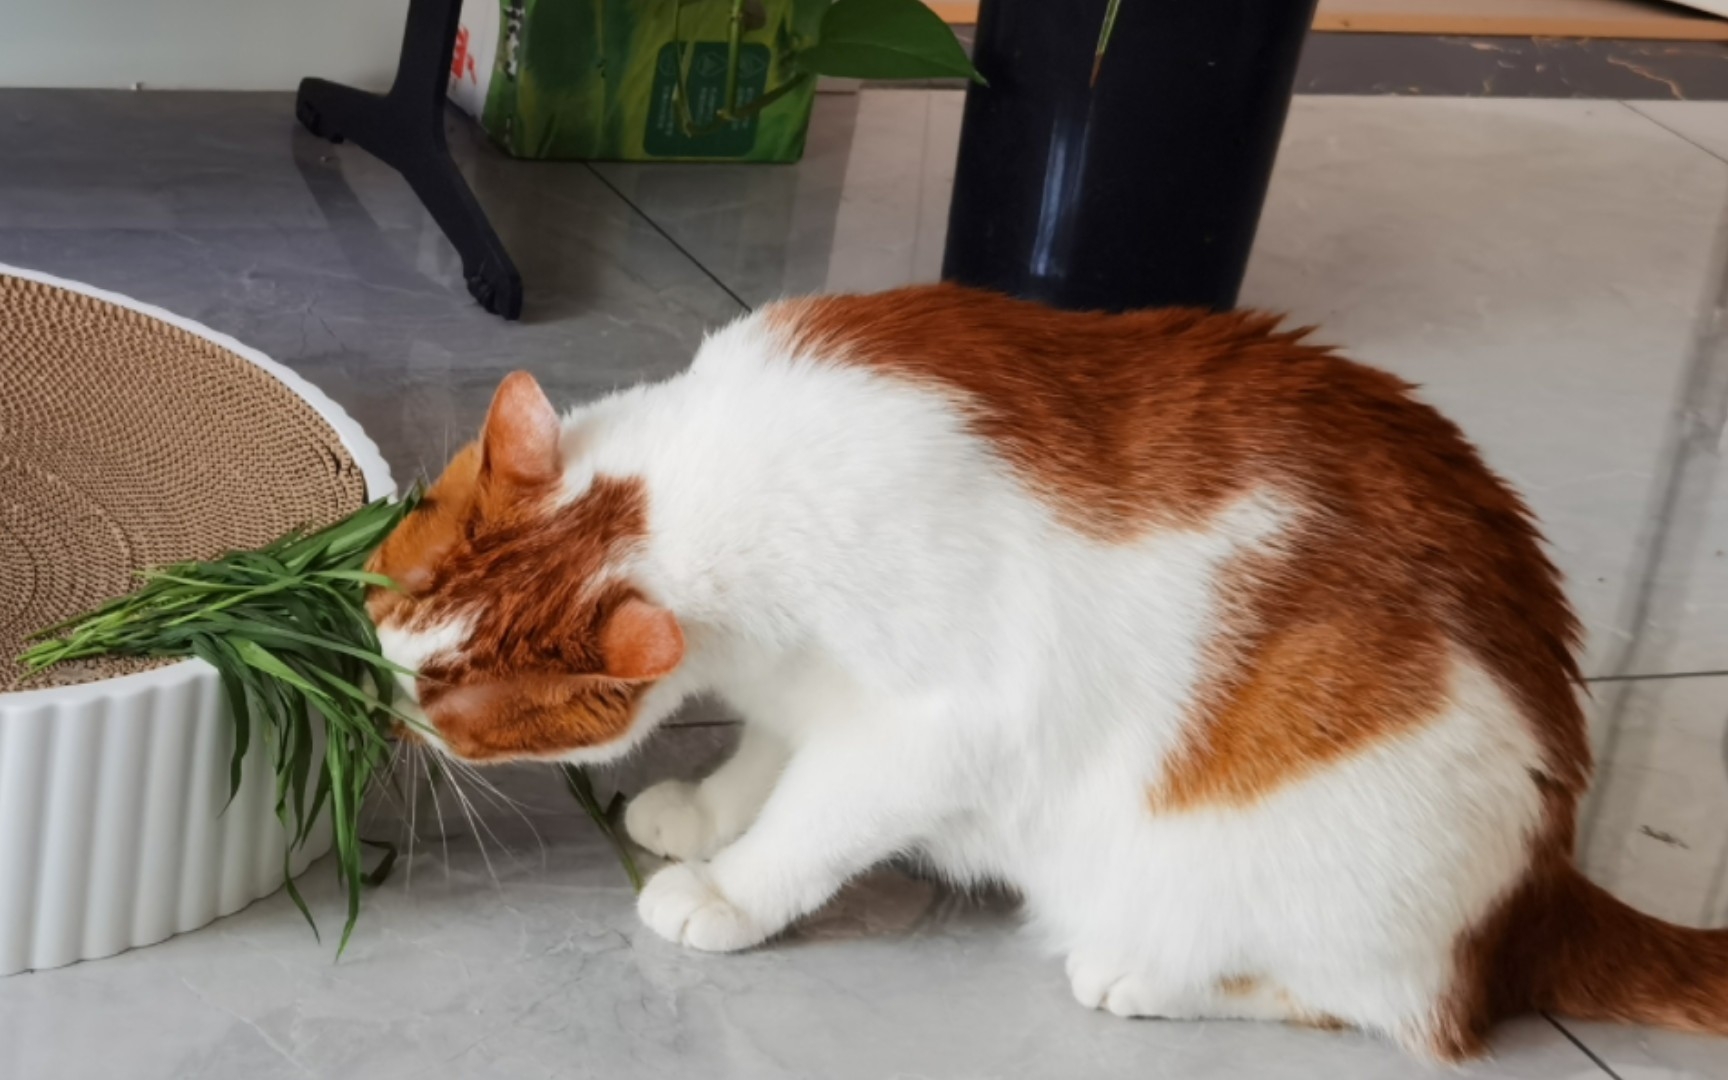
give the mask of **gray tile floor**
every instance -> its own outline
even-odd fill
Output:
[[[1728,244],[1728,104],[1324,97],[1296,103],[1244,298],[1318,324],[1353,355],[1419,381],[1536,504],[1588,627],[1593,720],[1604,769],[1587,816],[1583,855],[1591,874],[1646,908],[1695,925],[1728,925],[1728,479],[1720,467],[1728,405],[1728,324],[1720,318]],[[335,964],[280,894],[201,931],[119,957],[0,981],[0,1077],[763,1077],[1410,1076],[1418,1069],[1375,1040],[1265,1025],[1122,1023],[1073,1006],[1059,968],[1016,935],[1010,900],[956,896],[885,869],[784,943],[737,958],[685,955],[638,928],[622,873],[548,773],[516,768],[496,777],[513,807],[477,791],[479,826],[445,805],[441,831],[421,803],[414,861],[374,895],[347,957]],[[468,302],[453,255],[395,175],[351,147],[331,148],[295,129],[287,96],[0,92],[0,260],[114,289],[194,318],[261,348],[319,383],[372,433],[403,478],[434,469],[478,420],[500,375],[526,366],[567,402],[682,366],[704,329],[776,294],[929,280],[938,268],[959,111],[956,93],[900,90],[822,97],[807,160],[795,167],[569,165],[509,163],[457,130],[461,157],[530,284],[526,320],[505,325]],[[1712,1077],[1728,1075],[1728,1041],[1530,1018],[1507,1026],[1472,1075],[1504,1077]],[[625,789],[711,761],[732,734],[722,716],[699,709],[610,780]],[[337,895],[321,867],[307,885],[324,926],[339,923]],[[396,807],[378,805],[375,829],[400,829]]]

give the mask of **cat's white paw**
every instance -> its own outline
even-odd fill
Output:
[[[714,820],[697,799],[697,785],[681,781],[666,781],[647,788],[628,804],[623,819],[628,835],[644,848],[656,854],[679,860],[699,859],[709,854],[715,838]]]
[[[1128,971],[1119,963],[1101,962],[1070,955],[1066,965],[1073,995],[1080,1004],[1091,1009],[1100,1009],[1121,1017],[1150,1017],[1167,1015],[1164,1010],[1168,1003],[1147,978],[1140,974]]]
[[[707,880],[701,868],[679,863],[661,870],[648,881],[638,900],[638,915],[648,927],[665,939],[703,951],[730,952],[755,946],[769,936]]]

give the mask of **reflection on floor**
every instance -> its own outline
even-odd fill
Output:
[[[1643,907],[1692,924],[1728,924],[1728,480],[1720,468],[1728,401],[1723,268],[1728,252],[1728,104],[1324,97],[1296,104],[1244,299],[1317,324],[1352,355],[1419,381],[1537,506],[1589,629],[1590,714],[1604,769],[1588,811],[1582,854],[1591,873]],[[1073,1007],[1059,968],[1015,934],[1011,900],[958,897],[888,869],[782,945],[731,959],[684,955],[641,932],[617,866],[545,773],[514,770],[497,778],[512,805],[475,793],[492,836],[449,808],[444,834],[422,819],[413,869],[378,890],[347,957],[335,965],[280,895],[196,934],[110,960],[0,981],[0,1075],[172,1077],[483,1076],[1405,1076],[1413,1069],[1390,1048],[1368,1039],[1261,1025],[1121,1023]],[[283,96],[0,92],[0,260],[80,279],[173,309],[266,350],[320,384],[366,425],[402,475],[433,469],[477,422],[500,375],[526,366],[567,402],[680,368],[704,330],[776,294],[931,279],[939,264],[960,97],[947,91],[874,91],[821,98],[808,159],[794,168],[512,164],[457,133],[467,168],[530,286],[526,322],[506,325],[470,304],[451,253],[397,177],[362,154],[305,137]],[[1508,1026],[1474,1076],[1728,1076],[1728,1042],[1533,1018]],[[700,710],[614,779],[623,788],[710,761],[732,733],[722,717]],[[337,895],[320,869],[309,887],[323,924],[339,922]],[[399,828],[393,806],[379,805],[376,829]]]

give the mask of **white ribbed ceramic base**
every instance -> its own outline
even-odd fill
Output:
[[[273,813],[273,783],[266,746],[256,737],[246,759],[241,790],[226,808],[232,729],[215,671],[199,660],[79,686],[0,694],[0,976],[101,957],[197,928],[281,887],[286,834]],[[1,265],[0,272],[92,295],[186,329],[264,367],[310,403],[336,431],[366,478],[371,498],[394,492],[389,470],[374,445],[342,410],[302,378],[230,338],[150,306],[79,284]],[[295,873],[330,848],[330,832],[321,826],[294,859]]]
[[[159,671],[71,688],[85,693],[0,695],[0,975],[110,955],[204,925],[282,887],[285,834],[273,812],[273,782],[266,752],[248,752],[241,789],[225,811],[232,730],[215,673],[202,663],[186,663]],[[326,826],[295,857],[296,872],[331,846]]]

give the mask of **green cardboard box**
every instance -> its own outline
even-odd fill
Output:
[[[681,54],[686,58],[690,112],[697,128],[711,126],[725,93],[729,0],[465,0],[451,76],[450,99],[479,121],[492,140],[514,157],[535,159],[792,162],[802,156],[815,88],[811,78],[758,113],[710,131],[686,135],[675,97]],[[744,105],[790,78],[785,59],[794,42],[814,38],[829,0],[750,0],[739,63],[738,104]]]

